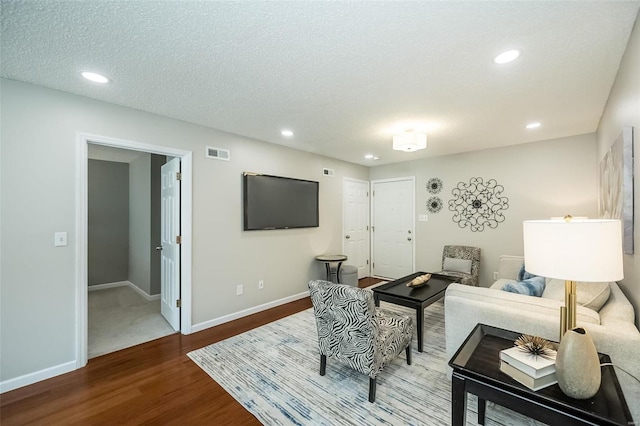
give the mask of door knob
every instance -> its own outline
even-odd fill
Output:
[[[350,235],[346,235],[345,237],[346,239],[350,239]]]
[[[156,249],[154,250],[161,251],[162,251],[163,247],[162,246],[158,246],[154,248]]]
[[[408,236],[407,241],[412,241],[412,239],[413,238],[409,237]]]

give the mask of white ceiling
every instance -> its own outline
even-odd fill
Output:
[[[595,132],[640,6],[640,1],[515,1],[511,2],[449,1],[340,2],[308,1],[289,2],[83,1],[2,1],[1,75],[242,135],[366,165],[373,165]],[[391,138],[396,129],[427,126],[428,149],[414,153],[392,151]],[[521,49],[521,57],[511,64],[494,65],[494,55],[511,48]],[[102,73],[113,81],[104,87],[84,80],[78,74],[85,69]],[[525,130],[524,125],[532,121],[543,122],[538,130]],[[289,128],[296,133],[291,139],[281,136],[280,129]],[[363,159],[368,152],[382,157],[377,161]]]

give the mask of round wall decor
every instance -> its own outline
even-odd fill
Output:
[[[509,206],[507,197],[502,196],[504,189],[503,185],[499,185],[495,179],[491,179],[484,183],[482,178],[474,177],[469,180],[469,183],[464,182],[460,182],[452,191],[454,198],[448,201],[448,206],[449,210],[454,212],[452,219],[461,228],[469,227],[474,232],[482,232],[486,227],[495,228],[505,220],[504,212]]]
[[[426,185],[427,191],[432,194],[437,194],[441,191],[443,187],[443,183],[439,178],[435,177],[430,179],[429,179]]]
[[[429,198],[426,204],[427,204],[427,210],[431,213],[439,213],[443,206],[443,202],[441,198],[439,197],[434,196]]]

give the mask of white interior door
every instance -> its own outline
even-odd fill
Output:
[[[414,273],[414,178],[404,178],[395,180],[374,181],[372,185],[372,198],[373,206],[372,211],[373,249],[372,270],[374,275],[387,278],[398,278]]]
[[[161,312],[163,316],[176,331],[180,330],[180,208],[180,182],[179,178],[180,166],[180,158],[175,158],[162,166],[161,171],[161,260]]]
[[[348,256],[347,263],[358,268],[358,278],[370,277],[369,258],[370,249],[369,238],[369,182],[351,179],[344,179],[343,184],[343,253]]]

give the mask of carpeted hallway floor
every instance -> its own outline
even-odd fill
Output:
[[[148,301],[128,286],[122,286],[88,292],[88,357],[91,358],[166,336],[175,332],[162,316],[160,312],[160,300]]]

